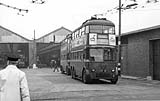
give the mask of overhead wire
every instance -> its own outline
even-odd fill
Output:
[[[149,4],[155,3],[154,4],[159,2],[159,0],[146,0],[146,3],[144,4],[139,4],[137,0],[126,0],[122,2],[121,7],[122,10],[121,11],[123,12],[130,9],[135,10],[136,9],[136,11],[141,11],[156,10],[160,10],[160,9],[145,9],[144,10],[138,9],[137,8],[145,8],[147,5],[147,8],[149,7],[148,3]],[[111,14],[118,13],[119,8],[120,10],[119,6],[117,6],[113,8],[108,10],[104,13],[92,15],[95,17],[102,16],[106,16],[107,14]],[[129,2],[134,2],[130,4],[126,4]]]
[[[25,15],[21,13],[23,12],[28,13],[30,11],[27,9],[23,9],[13,6],[8,5],[3,3],[0,3],[0,5],[5,6],[3,7],[7,7],[13,9],[18,10],[17,16],[18,15],[24,16]],[[43,0],[32,0],[31,3],[38,4],[44,4],[46,2]]]
[[[10,8],[15,9],[21,12],[21,11],[25,11],[27,14],[29,10],[27,9],[22,9],[12,6],[2,3],[0,3],[0,5]]]

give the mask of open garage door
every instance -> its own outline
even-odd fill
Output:
[[[0,43],[0,68],[4,68],[6,65],[7,59],[6,55],[10,53],[13,53],[19,55],[20,59],[19,65],[18,63],[19,68],[26,68],[28,65],[29,57],[28,59],[29,55],[28,43]]]

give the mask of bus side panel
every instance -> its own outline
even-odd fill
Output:
[[[83,61],[75,61],[73,62],[74,61],[70,62],[71,66],[74,67],[74,68],[76,72],[76,76],[77,74],[79,78],[80,77],[82,76],[82,70],[84,66],[85,65]]]
[[[68,61],[66,60],[61,60],[61,63],[60,61],[62,68],[62,70],[66,72],[66,66],[68,65]]]

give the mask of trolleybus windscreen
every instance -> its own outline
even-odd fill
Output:
[[[90,49],[90,59],[92,59],[92,61],[103,61],[103,49]]]
[[[115,60],[116,56],[115,55],[115,50],[110,48],[106,49],[104,51],[104,61],[109,60]]]
[[[90,49],[90,59],[93,61],[100,61],[98,62],[102,61],[115,60],[114,49],[113,49],[107,48],[109,49]]]

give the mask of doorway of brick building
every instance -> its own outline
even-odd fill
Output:
[[[160,80],[160,39],[156,40],[154,40],[150,41],[150,46],[151,44],[150,49],[150,61],[151,65],[150,65],[152,69],[151,68],[152,72],[152,74],[151,72],[153,80]]]

